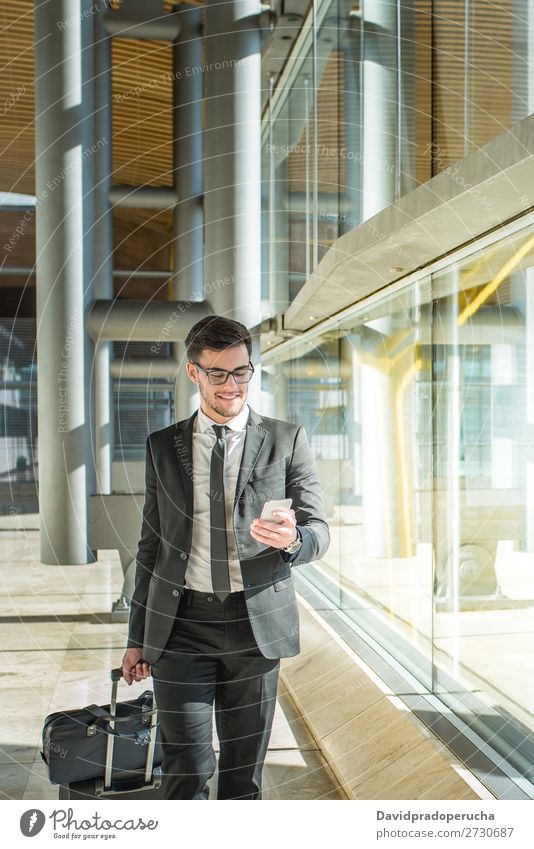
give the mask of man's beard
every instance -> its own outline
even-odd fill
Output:
[[[209,408],[212,409],[220,415],[224,417],[228,417],[228,411],[218,404],[218,399],[215,397],[212,399],[206,395],[203,388],[199,385],[199,389],[201,397]],[[246,395],[244,398],[239,392],[238,399],[242,402],[238,411],[236,412],[240,412],[243,407],[246,400]],[[237,413],[233,414],[237,416]]]

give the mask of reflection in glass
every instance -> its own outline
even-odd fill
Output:
[[[463,0],[454,4],[447,0],[433,0],[434,81],[433,130],[432,140],[434,173],[438,172],[485,144],[514,124],[531,114],[534,109],[533,95],[534,89],[533,80],[534,68],[531,55],[534,6],[530,0],[501,0],[497,6],[487,0]]]
[[[498,9],[486,0],[419,0],[416,5],[393,0],[365,0],[357,5],[349,0],[327,0],[317,4],[313,49],[308,43],[301,55],[290,57],[296,69],[290,85],[276,93],[284,102],[264,133],[263,177],[265,190],[263,208],[271,210],[270,222],[264,219],[265,262],[271,268],[271,306],[266,298],[264,311],[272,313],[294,298],[317,264],[337,238],[365,221],[475,149],[483,145],[534,110],[534,86],[531,48],[534,23],[534,4],[526,0],[505,0]]]
[[[389,645],[418,676],[430,684],[432,591],[431,524],[430,332],[429,285],[426,280],[397,295],[382,299],[376,306],[289,348],[269,358],[267,369],[273,369],[263,386],[284,399],[285,416],[306,426],[318,466],[331,532],[331,545],[323,561],[306,568],[306,577],[317,583],[330,598],[385,645]]]
[[[424,681],[430,682],[431,640],[431,516],[430,347],[429,283],[424,281],[382,300],[364,313],[343,323],[341,343],[341,371],[348,401],[345,412],[345,431],[348,435],[351,476],[347,467],[344,489],[340,490],[338,504],[342,526],[341,574],[343,595],[342,606],[385,645],[394,643],[396,655]]]
[[[289,229],[290,234],[289,257],[289,300],[293,299],[311,272],[313,265],[313,218],[312,214],[313,196],[313,159],[314,143],[312,54],[310,50],[303,60],[288,98],[291,133],[289,150],[287,154]]]
[[[438,692],[449,694],[452,679],[485,703],[488,714],[504,711],[532,729],[534,715],[534,663],[528,647],[534,625],[534,405],[533,293],[534,236],[522,232],[451,266],[435,277],[433,348],[434,370],[434,512],[436,565],[434,657]]]
[[[534,239],[531,228],[500,239],[429,276],[408,283],[394,292],[377,294],[336,321],[270,353],[263,365],[265,398],[271,398],[271,414],[305,425],[317,462],[333,541],[324,559],[302,568],[302,573],[365,632],[388,651],[426,687],[448,704],[524,774],[531,775],[533,759],[528,742],[534,726],[534,656],[531,650],[534,615]]]

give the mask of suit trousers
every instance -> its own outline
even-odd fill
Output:
[[[262,772],[271,732],[276,702],[280,659],[268,659],[261,654],[253,634],[243,592],[232,593],[222,602],[213,594],[186,589],[183,593],[169,639],[161,656],[151,667],[164,753],[163,768],[163,794],[165,799],[209,799],[208,782],[215,772],[216,759],[212,744],[214,712],[220,746],[217,799],[262,799]]]

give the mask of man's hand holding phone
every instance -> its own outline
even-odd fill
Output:
[[[290,508],[291,499],[284,499],[265,502],[260,518],[252,520],[250,527],[251,537],[267,545],[280,549],[285,548],[297,539],[298,535],[296,528],[296,518],[295,511]]]

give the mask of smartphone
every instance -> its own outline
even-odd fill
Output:
[[[292,498],[287,499],[271,500],[266,502],[263,506],[260,518],[268,521],[272,521],[281,524],[280,518],[272,515],[273,511],[280,509],[290,509],[292,502]]]

